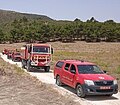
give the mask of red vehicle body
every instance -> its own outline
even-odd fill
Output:
[[[12,59],[12,57],[13,51],[8,50],[10,51],[7,53],[7,57],[8,59]]]
[[[12,61],[21,61],[21,53],[20,52],[16,52],[16,51],[12,53]]]
[[[7,55],[9,51],[8,49],[4,49],[2,52],[3,56],[5,53]]]
[[[118,89],[117,80],[109,75],[108,75],[104,72],[101,70],[100,70],[98,66],[92,63],[88,62],[81,61],[75,60],[62,60],[57,62],[54,68],[54,77],[56,80],[56,84],[60,86],[60,85],[65,84],[71,87],[76,89],[76,92],[79,97],[85,97],[87,95],[105,95],[110,96],[118,92]]]
[[[33,44],[29,45],[25,45],[25,46],[21,48],[22,52],[22,66],[23,68],[27,68],[28,71],[32,71],[36,69],[33,68],[38,68],[42,69],[41,68],[45,70],[47,72],[49,72],[50,68],[50,64],[52,59],[52,50],[51,45],[47,44]]]

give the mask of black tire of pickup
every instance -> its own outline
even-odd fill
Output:
[[[56,83],[58,86],[62,86],[63,84],[60,79],[60,76],[58,74],[56,77]]]
[[[84,98],[86,95],[84,92],[83,88],[79,83],[76,87],[76,93],[78,97]]]

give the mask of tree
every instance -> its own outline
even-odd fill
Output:
[[[87,22],[99,22],[93,17],[92,16],[90,20],[87,20]]]
[[[3,43],[5,40],[5,35],[1,29],[0,30],[0,43]]]
[[[86,22],[79,21],[81,20],[77,18],[73,21],[46,21],[38,19],[28,19],[25,17],[22,18],[17,20],[16,19],[11,23],[6,24],[2,26],[1,27],[2,30],[1,41],[3,40],[3,35],[5,41],[22,42],[20,41],[34,42],[38,41],[43,42],[53,41],[72,42],[76,40],[81,40],[93,42],[97,42],[101,40],[104,41],[120,41],[120,23],[116,23],[112,20],[108,20],[104,22],[99,22],[93,17],[89,20]],[[4,35],[3,34],[4,32]]]

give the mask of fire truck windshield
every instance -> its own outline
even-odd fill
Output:
[[[50,48],[45,46],[33,46],[33,53],[50,53]]]

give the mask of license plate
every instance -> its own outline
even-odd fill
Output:
[[[99,88],[103,90],[106,89],[110,89],[110,87],[107,87],[103,86]]]

